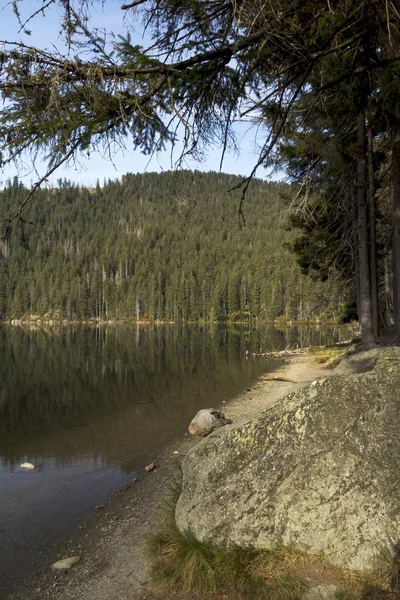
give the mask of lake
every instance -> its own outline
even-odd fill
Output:
[[[51,564],[56,544],[72,534],[93,511],[126,484],[170,442],[183,435],[197,410],[218,405],[246,389],[263,373],[277,368],[277,361],[251,357],[251,353],[294,346],[317,345],[339,341],[349,335],[343,328],[317,329],[310,327],[279,329],[269,326],[206,326],[164,324],[148,326],[65,326],[45,328],[0,325],[0,562],[2,569],[0,580],[0,597],[5,598],[22,577],[46,561]],[[30,473],[18,466],[26,461],[34,463],[38,467]]]

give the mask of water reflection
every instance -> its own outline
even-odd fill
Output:
[[[234,393],[265,368],[258,361],[243,362],[247,340],[238,332],[218,328],[180,327],[165,326],[152,328],[90,327],[63,328],[50,331],[0,327],[0,350],[2,357],[0,369],[0,453],[4,466],[14,468],[27,454],[34,462],[53,457],[62,464],[78,456],[101,457],[106,464],[120,461],[130,469],[129,458],[134,443],[141,452],[146,436],[159,441],[163,429],[179,431],[200,401],[212,405]]]
[[[340,329],[290,328],[281,330],[271,327],[166,326],[147,327],[68,327],[32,330],[13,327],[0,327],[0,454],[3,466],[13,468],[27,455],[36,460],[53,457],[63,465],[76,456],[101,456],[106,464],[127,459],[124,447],[132,449],[132,439],[136,439],[138,448],[143,449],[143,440],[151,430],[151,437],[157,439],[164,429],[171,429],[168,423],[174,421],[173,429],[178,432],[201,401],[210,406],[229,397],[268,367],[262,362],[244,360],[249,353],[282,348],[298,344],[302,346],[336,341]],[[115,439],[119,440],[117,452],[114,448]]]

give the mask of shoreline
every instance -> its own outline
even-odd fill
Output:
[[[91,517],[81,525],[78,531],[68,540],[59,546],[50,563],[42,566],[38,572],[28,577],[15,592],[8,596],[9,600],[41,600],[45,599],[76,600],[153,600],[154,596],[147,591],[148,573],[143,548],[146,538],[159,531],[162,525],[165,493],[176,472],[176,462],[182,460],[189,450],[203,438],[193,438],[185,435],[165,448],[163,452],[149,461],[155,463],[156,468],[148,473],[144,470],[127,486],[116,494]],[[233,426],[241,425],[280,400],[290,392],[318,378],[329,376],[331,372],[323,365],[315,363],[311,355],[297,353],[289,355],[289,360],[276,359],[282,364],[273,373],[275,378],[282,377],[290,381],[260,377],[251,388],[219,406],[233,421]],[[66,572],[52,570],[50,565],[62,558],[77,555],[81,557],[79,563]]]
[[[339,323],[331,319],[299,320],[282,318],[278,317],[272,320],[251,319],[245,320],[196,320],[190,321],[166,319],[161,320],[157,319],[133,319],[128,317],[119,319],[101,319],[97,318],[79,319],[68,319],[36,315],[33,317],[27,317],[0,319],[0,325],[42,327],[57,327],[71,325],[94,325],[98,326],[105,325],[132,325],[139,326],[162,325],[181,325],[185,324],[208,325],[267,325],[291,327],[304,325],[326,327],[358,328],[358,324],[348,323]]]

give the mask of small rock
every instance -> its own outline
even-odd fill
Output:
[[[73,566],[79,562],[80,558],[80,556],[72,556],[74,557],[69,557],[58,561],[52,565],[52,568],[59,570],[68,570]]]
[[[156,463],[152,463],[150,464],[145,467],[145,471],[148,472],[150,472],[154,470],[156,465],[154,464]]]
[[[226,419],[224,413],[214,408],[204,409],[199,411],[189,425],[189,434],[196,436],[207,436],[215,430],[227,424],[231,424],[233,420]]]
[[[24,463],[19,464],[20,468],[27,470],[35,470],[37,467],[38,466],[34,464],[29,462],[24,462]]]

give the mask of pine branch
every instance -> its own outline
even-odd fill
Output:
[[[135,1],[128,4],[122,5],[121,8],[123,10],[128,10],[132,8],[136,8],[138,6],[148,1],[146,0],[135,0]]]

